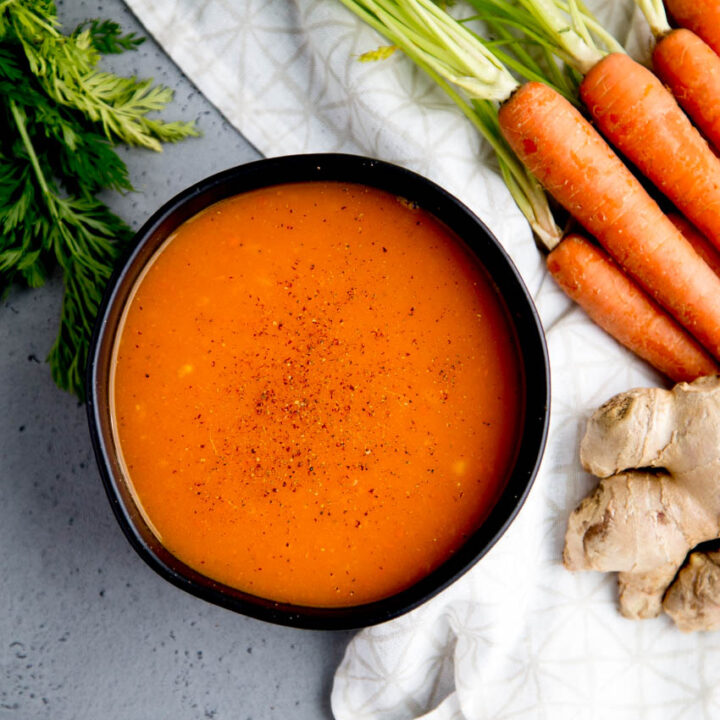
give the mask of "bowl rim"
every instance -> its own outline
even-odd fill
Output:
[[[550,412],[550,371],[546,342],[536,307],[516,267],[500,243],[480,219],[456,197],[432,181],[406,168],[373,158],[337,153],[315,153],[261,159],[219,172],[191,185],[161,206],[140,228],[109,280],[96,318],[86,369],[86,408],[94,454],[110,505],[125,536],[141,558],[163,578],[195,596],[247,616],[277,624],[308,629],[350,629],[382,623],[414,609],[449,586],[472,567],[493,547],[519,513],[538,473],[546,443]],[[407,589],[375,602],[341,608],[322,608],[292,605],[244,593],[197,573],[165,550],[130,503],[124,479],[119,475],[109,430],[108,398],[101,393],[107,388],[109,371],[108,348],[111,354],[118,321],[137,276],[165,238],[186,219],[219,200],[254,189],[295,182],[334,181],[361,184],[385,190],[417,202],[453,230],[494,283],[516,335],[516,342],[524,373],[525,412],[513,466],[499,497],[483,522],[460,549],[435,570]],[[471,236],[461,230],[473,230]]]

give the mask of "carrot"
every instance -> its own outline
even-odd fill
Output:
[[[681,216],[675,213],[668,213],[668,217],[701,257],[711,268],[720,277],[720,253],[694,226]]]
[[[708,140],[716,149],[720,150],[720,57],[701,39],[695,33],[685,29],[678,29],[672,31],[657,42],[653,55],[653,65],[656,72]]]
[[[581,97],[603,134],[650,179],[715,246],[720,248],[720,161],[657,77],[625,54],[614,53],[607,56],[587,73],[580,87]]]
[[[562,205],[602,244],[612,257],[716,357],[720,359],[720,280],[650,197],[639,182],[596,131],[569,102],[544,84],[532,82],[521,87],[499,109],[499,123],[504,136],[517,155],[557,201]]]
[[[715,0],[666,0],[666,7],[678,25],[691,30],[706,42],[720,56],[720,4]]]
[[[550,273],[566,294],[582,308],[594,322],[630,350],[675,382],[688,381],[718,372],[718,366],[691,336],[687,333],[634,282],[629,278],[605,252],[580,235],[570,234],[547,256],[547,266]]]

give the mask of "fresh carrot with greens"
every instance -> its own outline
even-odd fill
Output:
[[[533,42],[543,45],[584,76],[579,88],[580,96],[602,134],[673,202],[690,221],[720,249],[720,161],[665,87],[652,72],[622,52],[612,51],[604,34],[605,49],[593,39],[598,23],[576,0],[569,0],[565,6],[562,0],[468,0],[478,11],[498,22],[511,22]],[[636,0],[640,7],[653,18],[664,18],[664,10],[657,8],[658,0]],[[660,31],[662,24],[652,22],[653,27]]]
[[[716,53],[720,56],[720,4],[715,0],[666,0],[667,9],[677,24],[692,31],[706,42]]]
[[[555,199],[573,215],[640,284],[716,357],[720,359],[720,280],[650,197],[640,183],[595,130],[572,105],[542,83],[533,82],[523,85],[500,107],[499,120],[503,134],[520,159]]]
[[[676,213],[668,213],[668,217],[693,247],[700,256],[719,277],[720,275],[720,252],[690,223],[683,217]]]
[[[445,87],[452,85],[471,98],[468,106],[481,113],[490,126],[494,121],[522,161],[558,201],[567,208],[646,289],[662,305],[677,317],[713,354],[720,358],[720,280],[706,265],[596,131],[568,101],[548,86],[533,81],[521,87],[496,58],[488,57],[488,50],[480,39],[429,0],[341,0],[350,9],[403,50],[435,79],[440,78]],[[496,121],[491,120],[493,99],[503,103]],[[508,154],[503,143],[492,145],[503,148],[502,160]],[[549,250],[558,243],[545,243]]]
[[[622,344],[675,382],[690,381],[702,376],[718,373],[718,365],[680,326],[636,285],[606,253],[580,234],[570,234],[547,256],[548,271],[565,293],[581,307],[594,322]]]

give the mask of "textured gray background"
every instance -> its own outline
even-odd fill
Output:
[[[351,634],[304,631],[273,626],[216,608],[171,586],[149,569],[129,546],[112,515],[92,456],[84,410],[73,398],[55,388],[44,360],[51,346],[57,326],[62,287],[56,278],[40,291],[13,291],[0,309],[0,720],[70,720],[230,718],[241,720],[328,718],[332,672]],[[165,117],[197,118],[204,137],[167,148],[161,156],[137,149],[124,152],[138,193],[107,198],[114,209],[137,228],[157,207],[193,181],[230,166],[254,159],[259,156],[197,92],[150,39],[137,51],[109,62],[119,72],[150,76],[176,89],[176,101]],[[59,7],[67,27],[90,16],[119,19],[127,30],[142,30],[120,0],[68,0]]]

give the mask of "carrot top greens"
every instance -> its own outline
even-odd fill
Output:
[[[516,48],[523,43],[537,45],[544,53],[553,54],[573,69],[584,74],[607,54],[613,52],[625,52],[621,45],[601,25],[580,0],[468,0],[469,4],[478,12],[478,18],[484,20],[496,33],[498,28],[503,28],[507,38],[515,38]],[[538,79],[528,75],[521,62],[512,67],[528,80]],[[545,63],[545,70],[551,70],[551,63]],[[643,0],[647,4],[656,0]]]
[[[644,15],[650,27],[653,36],[657,38],[663,36],[671,30],[662,0],[635,0],[635,3]]]
[[[54,3],[47,0],[0,0],[0,263],[0,294],[15,284],[39,287],[54,266],[60,269],[65,284],[59,332],[48,357],[55,383],[82,398],[84,372],[93,324],[104,288],[119,252],[132,235],[131,229],[96,196],[105,188],[124,192],[132,190],[127,168],[112,147],[119,142],[161,151],[163,142],[173,142],[198,133],[192,123],[163,121],[148,114],[161,109],[172,99],[172,91],[149,80],[122,77],[97,69],[101,55],[136,49],[143,40],[132,33],[124,34],[115,22],[94,20],[82,24],[68,36],[61,33]]]
[[[380,48],[362,55],[361,60],[381,60],[388,56],[395,47],[399,48],[435,81],[465,115],[495,151],[501,175],[521,211],[542,244],[550,250],[561,240],[562,233],[556,224],[545,193],[535,179],[521,164],[504,139],[499,127],[496,100],[506,100],[519,85],[495,53],[492,47],[460,22],[441,10],[430,0],[341,0],[343,4],[390,41],[392,46]]]

